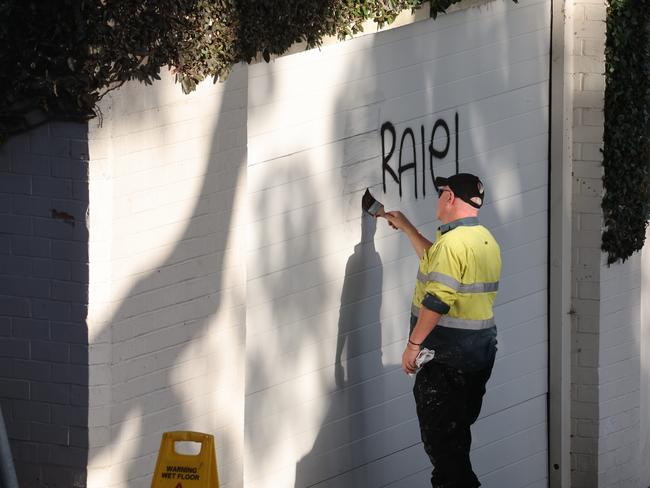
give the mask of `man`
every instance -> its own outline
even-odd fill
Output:
[[[402,358],[402,369],[409,374],[416,373],[415,360],[423,346],[435,352],[434,359],[425,364],[417,374],[413,390],[424,448],[433,465],[431,483],[434,488],[472,488],[481,486],[470,463],[471,427],[479,415],[486,383],[490,376],[496,352],[496,331],[492,307],[496,295],[501,268],[500,248],[490,232],[478,223],[478,211],[484,200],[483,184],[478,177],[465,172],[446,178],[435,178],[435,185],[438,191],[437,217],[441,222],[434,244],[422,236],[404,215],[397,211],[385,212],[391,226],[405,233],[421,261],[412,303],[410,335]]]

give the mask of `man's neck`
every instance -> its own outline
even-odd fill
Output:
[[[462,209],[458,209],[450,215],[449,214],[448,218],[442,221],[443,224],[447,224],[463,218],[472,217],[478,217],[478,210],[461,208]]]

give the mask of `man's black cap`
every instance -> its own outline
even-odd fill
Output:
[[[484,199],[484,185],[478,177],[469,173],[458,173],[447,178],[441,177],[436,177],[434,183],[437,190],[443,187],[448,187],[455,195],[470,205],[478,209],[482,206]]]

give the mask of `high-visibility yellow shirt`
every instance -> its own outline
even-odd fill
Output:
[[[459,366],[480,367],[496,349],[496,330],[493,312],[493,304],[497,293],[501,269],[500,247],[490,232],[478,222],[478,218],[470,216],[441,226],[438,230],[436,240],[421,258],[412,303],[412,328],[422,306],[442,314],[441,319],[422,345],[435,349],[438,360]]]

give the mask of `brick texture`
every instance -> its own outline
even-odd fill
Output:
[[[153,88],[130,82],[102,101],[103,125],[51,124],[12,139],[0,149],[0,399],[21,486],[75,488],[148,487],[162,432],[177,429],[206,431],[216,435],[221,485],[243,486],[246,289],[245,192],[247,147],[248,70],[238,66],[225,84],[203,83],[193,95],[184,96],[168,75]],[[574,0],[566,4],[571,33],[568,74],[573,86],[571,143],[573,179],[572,237],[571,478],[573,488],[640,486],[640,432],[643,425],[639,308],[641,283],[639,256],[608,268],[600,251],[603,130],[605,3],[597,0]]]
[[[88,337],[84,308],[88,286],[88,260],[86,212],[88,208],[88,184],[87,129],[85,125],[59,123],[47,125],[11,139],[0,150],[0,369],[0,397],[20,485],[25,488],[56,487],[85,488],[88,440],[87,411],[75,409],[74,396],[88,397],[87,359],[74,361],[66,332],[71,328],[76,331],[75,342],[87,345]]]
[[[568,22],[573,22],[574,46],[570,69],[576,81],[573,93],[573,223],[572,308],[574,313],[572,327],[572,487],[611,487],[639,485],[639,393],[640,257],[635,255],[625,263],[608,267],[599,249],[602,220],[600,205],[603,190],[601,182],[604,81],[604,54],[606,6],[604,2],[576,0],[568,4]]]
[[[90,170],[90,226],[89,243],[91,284],[89,291],[89,364],[90,394],[88,399],[90,456],[87,486],[95,488],[149,487],[163,431],[192,430],[215,434],[221,487],[242,486],[243,464],[245,273],[242,209],[246,171],[246,113],[247,69],[237,68],[225,83],[203,83],[195,93],[185,96],[169,75],[151,87],[132,82],[112,93],[103,106],[103,126],[90,125],[89,149],[93,164]],[[78,242],[72,235],[63,246],[54,246],[51,251],[63,260],[74,254]],[[63,297],[76,293],[79,287],[57,285],[53,291]],[[58,331],[76,342],[78,331],[72,324]],[[51,374],[67,375],[69,371],[56,367]],[[82,400],[72,391],[71,402]]]
[[[602,173],[600,148],[602,139],[602,124],[596,124],[602,111],[602,88],[597,92],[601,84],[602,62],[604,58],[604,42],[601,25],[590,18],[594,16],[594,5],[589,5],[589,18],[583,3],[577,1],[567,4],[567,22],[572,25],[574,51],[568,71],[574,74],[573,97],[573,149],[572,153],[573,175],[572,243],[574,259],[572,265],[572,386],[571,390],[572,434],[571,450],[572,466],[571,484],[574,488],[597,486],[599,419],[599,335],[600,272],[601,259],[599,245],[602,217],[600,210],[600,198],[602,191],[600,177]]]

